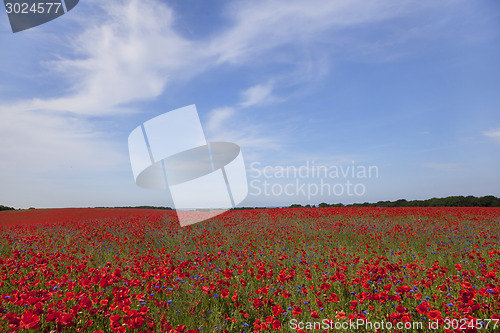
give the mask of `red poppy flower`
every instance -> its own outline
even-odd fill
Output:
[[[38,329],[40,326],[40,320],[38,316],[34,314],[32,310],[27,310],[21,317],[20,328],[23,329]]]
[[[437,310],[432,310],[428,312],[428,316],[430,320],[434,321],[442,319],[441,312]]]
[[[416,309],[419,314],[426,314],[428,309],[428,305],[426,303],[428,302],[423,302],[423,303],[417,306]]]
[[[92,306],[92,302],[88,297],[84,297],[80,300],[79,304],[82,308],[86,309],[90,309]]]
[[[298,315],[302,313],[302,309],[299,307],[297,307],[295,306],[292,311],[292,312],[294,315]]]
[[[272,307],[272,311],[274,316],[276,316],[280,315],[284,312],[282,307],[279,305],[275,305],[277,306]]]

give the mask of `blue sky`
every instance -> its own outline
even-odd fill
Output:
[[[73,207],[138,205],[173,205],[169,192],[140,189],[134,184],[126,142],[130,132],[143,122],[165,112],[195,103],[208,140],[234,142],[241,146],[252,188],[243,206],[277,206],[295,203],[345,203],[401,199],[422,199],[452,195],[500,195],[500,2],[450,0],[438,1],[228,1],[82,0],[70,13],[39,27],[12,34],[5,11],[0,16],[0,204],[16,207]],[[319,184],[320,178],[289,176],[280,178],[278,172],[284,168],[309,168],[313,165],[336,168],[376,166],[377,177],[326,178],[322,181],[339,189],[348,181],[359,186],[357,195],[317,194],[276,195],[286,184]],[[276,194],[263,195],[264,181],[275,186]]]

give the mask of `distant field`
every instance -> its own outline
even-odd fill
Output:
[[[71,221],[81,221],[93,219],[114,218],[128,218],[136,216],[165,216],[165,210],[139,209],[93,208],[65,208],[63,209],[42,209],[20,210],[9,210],[0,212],[0,226],[12,225],[35,224],[51,224],[56,223],[58,224]]]
[[[500,208],[296,208],[229,211],[210,220],[183,228],[179,226],[174,211],[143,209],[55,209],[0,212],[0,331],[89,332],[258,332],[272,331],[299,332],[361,332],[365,331],[440,332],[500,332]]]

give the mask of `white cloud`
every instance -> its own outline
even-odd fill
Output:
[[[267,124],[251,123],[242,118],[235,117],[238,113],[234,113],[234,109],[229,107],[224,107],[212,111],[209,119],[208,124],[205,128],[207,136],[207,140],[212,141],[224,141],[233,142],[239,145],[245,150],[245,154],[251,151],[257,151],[276,150],[281,148],[282,144],[286,139],[283,133],[277,133],[277,131],[272,131]],[[230,110],[230,114],[225,112]]]
[[[246,149],[261,150],[269,149],[274,150],[280,148],[280,135],[276,135],[276,131],[270,131],[265,124],[249,123],[246,117],[236,117],[241,109],[253,106],[268,103],[278,99],[272,95],[272,83],[269,81],[268,83],[255,85],[245,90],[241,94],[241,100],[238,105],[233,107],[227,106],[215,109],[211,111],[206,128],[212,139],[216,138],[237,143]],[[270,135],[269,132],[274,132],[274,135]]]
[[[207,140],[212,141],[226,141],[233,142],[248,150],[275,150],[281,148],[281,143],[285,138],[281,135],[276,133],[276,131],[271,131],[267,124],[263,124],[252,122],[251,124],[243,114],[238,117],[238,108],[226,106],[226,107],[217,108],[211,111],[205,128],[207,136]]]
[[[256,85],[249,88],[242,93],[243,100],[241,103],[241,107],[248,107],[252,106],[266,103],[271,101],[275,99],[272,95],[273,88],[271,83],[270,83]]]
[[[495,141],[500,142],[500,127],[495,128],[497,129],[493,129],[486,131],[484,131],[483,134],[484,135],[489,138],[494,140]]]
[[[32,100],[26,107],[30,109],[38,109],[66,111],[84,115],[97,115],[112,114],[125,111],[124,107],[127,103],[154,98],[162,94],[166,85],[174,80],[178,82],[186,79],[203,69],[207,62],[200,60],[206,57],[200,46],[178,35],[173,28],[175,19],[172,10],[164,4],[153,0],[130,0],[125,3],[117,2],[93,2],[97,6],[101,6],[106,13],[105,20],[101,17],[89,18],[84,23],[86,28],[70,43],[73,58],[65,57],[50,62],[50,66],[70,83],[70,94],[62,97]]]
[[[412,13],[428,6],[425,2],[408,0],[396,3],[388,0],[377,0],[373,1],[353,0],[326,1],[316,0],[308,1],[292,0],[270,1],[257,1],[235,2],[227,12],[227,16],[235,23],[233,27],[214,39],[209,48],[214,54],[218,54],[218,61],[222,63],[226,62],[234,64],[248,61],[252,62],[272,59],[273,55],[267,52],[286,45],[294,44],[307,50],[312,44],[330,42],[336,38],[332,38],[332,32],[340,32],[345,28],[378,22],[382,20]],[[347,41],[341,34],[335,36],[340,40],[339,47]],[[262,54],[266,54],[265,58],[257,58]]]
[[[235,109],[231,107],[221,107],[223,108],[218,108],[213,110],[210,114],[208,122],[206,127],[207,129],[208,130],[212,132],[216,132],[220,130],[224,122],[234,115],[235,111]]]
[[[36,174],[56,172],[73,168],[89,171],[94,170],[104,170],[114,168],[119,163],[124,161],[127,157],[117,152],[120,151],[118,144],[113,144],[109,137],[105,133],[95,130],[91,124],[73,116],[58,114],[49,114],[40,111],[34,112],[21,110],[9,109],[7,113],[3,106],[0,111],[3,120],[0,124],[0,152],[3,171],[32,172]]]
[[[182,82],[210,68],[223,64],[243,64],[248,65],[265,62],[289,63],[297,72],[307,72],[301,75],[292,70],[288,76],[281,74],[281,83],[290,79],[300,81],[310,73],[322,73],[311,68],[315,66],[326,67],[323,54],[312,46],[339,38],[345,43],[341,35],[330,35],[345,28],[373,22],[403,14],[419,7],[415,1],[405,1],[403,5],[395,6],[392,1],[380,0],[367,3],[363,1],[272,1],[238,2],[230,5],[226,15],[234,24],[208,40],[191,41],[178,34],[174,28],[176,14],[166,4],[155,0],[105,1],[94,0],[91,5],[102,8],[106,15],[90,16],[80,23],[84,29],[69,45],[72,57],[60,56],[49,65],[68,82],[70,93],[60,97],[24,101],[23,107],[30,110],[54,110],[86,115],[117,114],[128,110],[127,103],[157,98],[170,84]],[[272,96],[273,85],[269,82],[249,89],[246,93],[242,106],[249,106],[268,101]],[[280,47],[293,44],[298,52],[290,53]]]

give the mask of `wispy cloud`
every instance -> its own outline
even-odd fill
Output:
[[[483,136],[484,135],[489,138],[495,141],[500,143],[500,127],[496,127],[498,128],[488,130],[483,132]]]
[[[232,5],[227,12],[229,18],[235,22],[234,27],[215,39],[210,47],[215,53],[219,53],[218,62],[238,63],[253,59],[259,54],[291,43],[304,45],[321,39],[320,33],[324,33],[331,27],[341,28],[355,24],[370,22],[394,15],[395,6],[387,1],[374,1],[367,4],[365,1],[268,1],[238,2]]]
[[[256,85],[249,88],[242,93],[243,100],[241,103],[241,107],[248,107],[252,106],[266,103],[271,101],[275,99],[272,95],[272,85],[269,81],[269,83]]]
[[[427,2],[408,0],[395,3],[389,0],[376,0],[368,2],[360,0],[349,0],[329,1],[315,0],[309,1],[293,0],[234,2],[225,13],[234,24],[232,28],[215,37],[210,45],[210,49],[214,54],[218,54],[218,62],[235,64],[247,62],[282,61],[286,59],[287,50],[283,49],[277,54],[268,54],[269,51],[292,45],[309,51],[316,44],[333,43],[331,50],[335,52],[353,45],[360,45],[355,41],[347,39],[344,33],[347,28],[364,26],[382,21],[411,14],[440,5]],[[363,53],[375,47],[386,47],[391,43],[400,43],[413,38],[417,38],[427,33],[426,29],[414,29],[407,29],[404,34],[399,31],[394,31],[396,38],[384,40],[366,40],[364,44],[367,48],[363,50],[355,49],[359,53]],[[267,54],[264,58],[257,57],[261,54]]]
[[[268,125],[257,122],[249,122],[247,117],[238,112],[238,108],[226,106],[227,107],[216,108],[210,112],[207,124],[205,128],[207,137],[211,141],[228,141],[236,143],[248,151],[276,150],[281,148],[282,144],[286,141],[286,134],[271,129]]]
[[[261,62],[288,62],[299,71],[309,71],[316,58],[309,53],[283,57],[285,53],[280,48],[287,45],[293,45],[297,48],[309,48],[320,41],[321,35],[329,30],[376,21],[401,12],[386,1],[377,1],[377,5],[367,5],[363,2],[340,1],[336,2],[325,1],[303,2],[299,1],[275,2],[264,1],[237,3],[229,7],[226,14],[234,24],[211,40],[191,41],[178,34],[175,29],[175,13],[166,4],[153,0],[130,0],[124,3],[111,1],[105,3],[94,1],[93,5],[100,6],[106,14],[105,19],[100,16],[85,22],[85,29],[70,45],[72,58],[62,56],[50,64],[70,84],[70,93],[63,97],[33,100],[23,105],[29,109],[55,110],[85,115],[114,114],[127,111],[127,103],[156,98],[162,94],[169,84],[185,81],[209,68],[223,64],[253,64],[257,58]],[[243,107],[254,105],[270,100],[273,86],[269,83],[257,85],[244,92]],[[295,77],[304,77],[296,74],[290,74]]]
[[[240,93],[241,101],[234,106],[227,106],[214,109],[210,113],[206,129],[212,138],[217,138],[235,142],[248,149],[254,150],[279,149],[285,137],[277,131],[267,128],[265,124],[259,124],[258,122],[248,123],[248,117],[242,114],[242,110],[249,107],[262,105],[276,101],[278,99],[272,94],[273,88],[273,84],[269,81],[266,83],[258,84],[248,88]]]
[[[102,172],[115,169],[127,162],[127,156],[120,152],[119,145],[113,142],[106,133],[98,131],[89,123],[68,114],[49,114],[40,111],[36,112],[12,109],[6,110],[2,107],[0,111],[3,120],[0,124],[0,139],[2,143],[0,149],[2,172],[2,177],[11,173],[24,174],[23,179],[29,179],[30,175],[55,174],[75,171],[87,173],[92,172]]]
[[[231,107],[221,107],[223,108],[218,108],[211,111],[208,122],[206,127],[209,131],[213,132],[217,132],[221,130],[221,128],[226,120],[227,120],[235,114],[235,109]]]
[[[380,0],[367,3],[363,1],[271,1],[237,2],[228,7],[225,14],[233,24],[210,39],[193,41],[181,36],[175,29],[176,15],[167,4],[154,0],[130,0],[125,2],[113,1],[91,1],[92,5],[102,8],[105,15],[89,16],[85,22],[81,22],[83,30],[68,46],[71,56],[60,55],[49,64],[66,82],[70,92],[60,97],[26,100],[18,105],[25,109],[61,111],[84,115],[108,115],[131,111],[128,104],[134,102],[153,99],[161,95],[170,84],[183,82],[211,68],[225,64],[254,66],[259,63],[288,63],[292,68],[288,79],[301,81],[312,71],[311,66],[327,67],[324,60],[324,47],[318,48],[313,46],[323,44],[327,36],[329,41],[335,41],[330,34],[348,27],[363,25],[404,14],[419,7],[415,1],[404,1],[405,5],[394,6],[392,1]],[[269,82],[249,88],[244,94],[243,107],[249,106],[268,101],[272,98],[273,83]],[[300,51],[290,56],[289,45]],[[345,39],[339,34],[339,43],[346,43]],[[281,82],[287,80],[281,72]],[[297,72],[308,72],[300,76]],[[322,71],[312,70],[316,74]]]
[[[179,36],[172,27],[175,20],[173,11],[165,5],[153,0],[131,0],[124,3],[118,2],[94,3],[94,5],[101,6],[106,13],[106,18],[89,18],[82,33],[71,44],[72,53],[77,57],[63,57],[52,62],[52,67],[70,83],[70,93],[63,97],[32,101],[32,109],[62,110],[84,115],[100,115],[121,112],[127,103],[155,98],[161,94],[168,83],[185,79],[201,70],[197,61],[204,53],[193,43]]]

